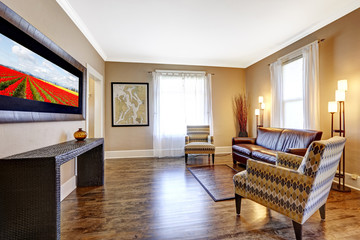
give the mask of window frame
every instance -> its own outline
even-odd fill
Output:
[[[305,99],[304,98],[304,81],[303,70],[302,72],[302,76],[301,78],[303,91],[302,89],[302,97],[300,98],[292,99],[288,100],[284,100],[284,91],[282,91],[281,102],[281,116],[280,116],[283,127],[288,128],[290,126],[286,126],[285,115],[286,115],[285,110],[285,104],[288,103],[301,101],[302,103],[302,110],[301,108],[303,118],[305,117],[303,116],[305,115],[304,110]],[[282,80],[281,85],[284,86],[284,74],[283,70],[285,65],[293,63],[295,61],[302,59],[302,63],[304,66],[304,57],[302,52],[297,51],[290,55],[284,56],[281,60],[281,82]],[[303,119],[302,120],[302,125],[300,129],[304,129],[304,119]]]

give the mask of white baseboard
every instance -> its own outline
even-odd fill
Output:
[[[358,176],[355,180],[351,178],[352,174],[348,173],[345,173],[345,186],[349,187],[356,190],[360,191],[360,179]],[[335,178],[333,182],[338,183],[338,178]]]
[[[147,150],[133,150],[113,151],[105,151],[105,159],[109,159],[126,158],[150,158],[154,157],[154,153],[153,149],[149,149]],[[221,147],[217,147],[215,148],[215,152],[216,154],[220,154],[231,153],[232,151],[232,147],[230,146],[225,146]]]
[[[215,150],[215,154],[225,154],[232,153],[232,146],[224,146],[222,147],[216,147]]]
[[[133,150],[115,151],[106,151],[105,154],[105,159],[126,158],[135,158],[144,157],[142,158],[150,157],[154,157],[154,153],[152,149],[148,149],[150,150]]]
[[[69,195],[72,191],[76,189],[76,176],[74,176],[71,178],[63,184],[62,183],[61,188],[60,201],[61,201]]]

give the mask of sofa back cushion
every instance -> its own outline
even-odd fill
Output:
[[[257,131],[257,133],[256,144],[269,149],[274,150],[276,149],[277,143],[281,134],[283,130],[284,129],[272,128],[267,128],[259,127]]]
[[[322,135],[322,131],[304,130],[288,129],[284,129],[280,136],[276,146],[276,150],[284,152],[286,152],[291,148],[308,148],[308,147],[313,141],[320,140]]]

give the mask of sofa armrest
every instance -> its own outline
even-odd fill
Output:
[[[236,137],[232,138],[232,145],[241,144],[255,144],[255,142],[256,138],[246,137]]]
[[[290,148],[285,152],[292,154],[294,154],[300,156],[304,156],[307,150],[307,148]]]
[[[187,134],[185,137],[185,145],[188,144],[189,144],[190,140],[190,138]]]
[[[277,166],[280,166],[295,170],[299,170],[298,169],[301,164],[303,160],[303,157],[298,155],[291,154],[282,152],[277,152],[277,156],[276,163]]]

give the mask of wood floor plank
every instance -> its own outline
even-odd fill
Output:
[[[105,160],[105,185],[101,187],[90,187],[77,189],[61,202],[61,233],[62,239],[89,239],[93,240],[116,239],[295,239],[291,220],[250,200],[243,199],[241,216],[237,216],[235,212],[235,204],[234,200],[214,202],[198,182],[186,168],[183,158],[168,158],[164,159],[147,158],[123,159]],[[331,191],[326,207],[326,221],[322,223],[318,211],[303,225],[303,239],[360,239],[360,192],[354,190],[350,193],[343,193]],[[216,155],[215,164],[226,164],[240,171],[244,169],[240,166],[233,165],[231,155]],[[207,156],[189,156],[188,166],[196,166],[209,164]]]

